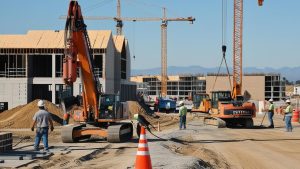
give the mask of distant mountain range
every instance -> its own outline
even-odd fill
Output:
[[[243,73],[280,73],[282,77],[284,77],[289,81],[293,81],[300,80],[300,66],[298,67],[289,67],[275,68],[267,67],[263,68],[249,67],[244,68]],[[189,74],[202,74],[206,75],[208,73],[217,73],[218,71],[218,67],[208,68],[203,67],[199,66],[189,66],[185,67],[173,66],[169,66],[168,69],[168,75]],[[161,69],[162,68],[152,68],[150,69],[133,69],[131,73],[132,73],[132,76],[143,75],[160,75]],[[220,72],[222,73],[226,73],[226,68],[222,67]],[[230,72],[232,71],[232,68],[229,68]]]

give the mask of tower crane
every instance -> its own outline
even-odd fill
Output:
[[[117,35],[122,35],[123,33],[123,21],[130,21],[134,22],[141,21],[161,21],[161,94],[163,97],[167,95],[167,30],[168,22],[179,21],[187,21],[191,23],[192,25],[195,20],[196,19],[194,17],[190,17],[182,18],[184,17],[172,18],[167,18],[166,13],[166,8],[163,8],[163,16],[162,18],[156,17],[121,17],[121,5],[120,0],[117,0],[117,15],[116,17],[96,16],[88,16],[82,17],[86,20],[113,20],[117,22],[116,27],[116,31]],[[66,17],[61,15],[60,19],[65,19]]]

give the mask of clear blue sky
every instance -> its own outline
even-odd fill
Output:
[[[161,17],[162,13],[161,6],[167,7],[167,17],[185,17],[192,16],[196,18],[196,22],[192,25],[187,22],[170,22],[168,26],[168,66],[182,66],[197,65],[205,67],[215,67],[219,65],[221,60],[221,0],[122,0],[122,16],[127,17]],[[244,30],[243,65],[249,67],[292,67],[299,66],[300,49],[300,0],[265,0],[264,6],[260,7],[257,4],[257,0],[244,0]],[[45,30],[64,29],[65,20],[58,20],[60,15],[65,15],[67,11],[69,0],[28,0],[24,1],[16,0],[8,0],[4,1],[0,1],[0,19],[1,23],[0,34],[24,34],[29,30]],[[160,67],[160,41],[161,37],[160,32],[160,22],[125,22],[124,27],[124,34],[128,38],[131,50],[131,54],[136,56],[135,60],[132,59],[132,69],[139,69]],[[84,16],[116,16],[116,0],[79,0]],[[233,0],[228,0],[228,27],[227,42],[228,48],[227,57],[230,67],[232,64],[232,34]],[[112,30],[115,34],[115,23],[112,21],[85,21],[89,29],[107,29]]]

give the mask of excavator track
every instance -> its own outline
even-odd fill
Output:
[[[133,127],[131,123],[127,123],[123,122],[125,123],[119,123],[109,126],[107,130],[108,135],[107,137],[107,141],[113,143],[123,142],[127,141],[131,139],[133,135]]]
[[[133,127],[131,123],[127,123],[123,122],[125,123],[119,123],[112,125],[110,125],[107,129],[107,141],[112,143],[116,143],[123,142],[127,141],[131,139],[133,135]],[[79,130],[86,130],[90,129],[94,131],[95,127],[86,127],[86,125],[82,124],[77,124],[75,125],[67,125],[62,127],[61,136],[62,142],[65,143],[71,143],[76,142],[80,140],[89,138],[92,135],[83,135],[79,137],[74,137],[74,131]]]
[[[226,122],[223,120],[219,118],[215,117],[205,117],[204,120],[204,124],[207,125],[212,125],[217,127],[218,128],[225,128],[226,126]]]
[[[61,134],[61,138],[63,143],[72,143],[78,141],[78,139],[75,139],[73,136],[73,132],[74,130],[78,130],[83,129],[81,128],[85,126],[86,125],[78,124],[70,124],[72,125],[67,125],[62,127]]]

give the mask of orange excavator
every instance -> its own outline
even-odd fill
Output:
[[[80,6],[77,1],[71,0],[69,6],[68,14],[65,27],[65,54],[63,62],[63,80],[66,85],[71,86],[73,85],[77,78],[77,68],[79,68],[79,72],[82,85],[82,96],[78,97],[80,101],[66,98],[62,101],[64,106],[68,101],[68,106],[75,102],[80,105],[73,111],[73,117],[77,124],[74,124],[63,126],[61,136],[63,142],[73,142],[88,138],[92,135],[100,136],[107,139],[108,142],[123,142],[131,139],[133,134],[133,125],[129,122],[121,122],[126,118],[120,110],[119,102],[117,97],[113,95],[106,95],[101,92],[101,85],[98,78],[93,74],[94,66],[90,43],[86,28],[81,11]]]
[[[248,102],[245,99],[242,95],[242,45],[243,11],[243,0],[234,0],[234,21],[233,44],[233,87],[232,91],[212,91],[210,100],[203,101],[203,105],[211,107],[205,109],[208,110],[209,116],[204,118],[204,123],[214,125],[220,127],[218,128],[229,126],[238,126],[240,125],[249,128],[253,127],[253,120],[252,118],[256,117],[256,108],[254,103]],[[225,56],[226,50],[226,46],[224,45],[222,46],[223,58],[226,64]],[[262,6],[264,0],[258,0],[258,5]],[[229,72],[227,68],[228,74],[229,76]]]

